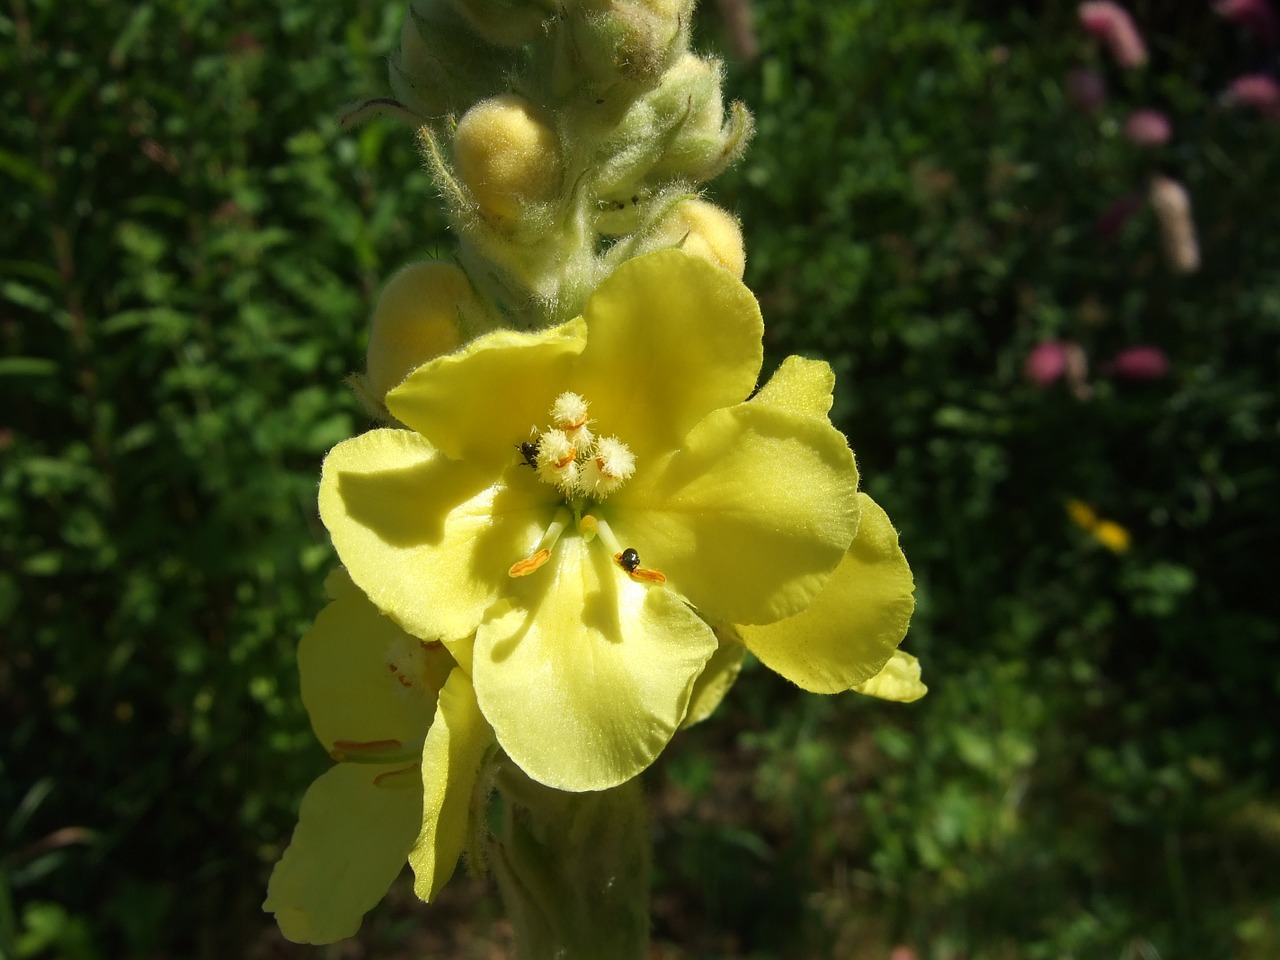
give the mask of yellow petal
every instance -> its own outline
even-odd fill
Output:
[[[513,463],[502,475],[475,464],[450,460],[412,431],[381,429],[341,442],[325,459],[320,486],[320,512],[339,556],[355,582],[377,606],[417,637],[452,641],[473,633],[484,611],[507,585],[507,568],[537,543],[558,502],[556,492]]]
[[[531,426],[544,423],[553,400],[568,387],[571,367],[584,346],[584,324],[579,319],[535,334],[501,330],[479,337],[460,350],[419,367],[385,397],[389,412],[425,437],[448,457],[486,465],[492,474],[520,460],[514,446],[529,439]]]
[[[597,287],[586,305],[587,345],[578,363],[573,389],[590,401],[598,435],[617,435],[641,458],[677,447],[689,429],[711,410],[743,401],[754,388],[762,360],[763,323],[758,305],[749,290],[734,277],[702,260],[676,250],[665,250],[625,262]]]
[[[695,681],[687,714],[680,729],[688,728],[708,718],[718,707],[738,676],[745,656],[746,650],[733,627],[715,630],[719,646]]]
[[[272,873],[263,910],[274,913],[284,937],[296,943],[327,944],[356,934],[364,914],[379,902],[404,865],[421,821],[421,792],[413,778],[408,785],[376,787],[375,778],[398,768],[340,763],[315,780],[303,798],[299,821],[291,842]]]
[[[576,535],[568,535],[553,549],[552,560],[534,574],[513,583],[514,601],[497,605],[476,633],[474,679],[480,704],[506,753],[532,778],[557,789],[576,791],[605,789],[629,779],[647,767],[667,743],[685,715],[694,679],[717,647],[712,630],[669,590],[632,582],[614,562],[598,539],[589,545]]]
[[[745,644],[764,664],[806,690],[821,693],[841,692],[873,677],[889,659],[905,634],[914,607],[912,576],[894,530],[884,511],[864,494],[859,494],[861,521],[857,536],[824,590],[808,608],[796,616],[765,626],[747,626],[739,628]]]
[[[415,893],[425,901],[431,900],[452,876],[469,834],[474,788],[485,755],[493,741],[493,733],[480,712],[470,678],[462,669],[454,669],[441,692],[436,715],[426,740],[422,760],[423,796],[421,830],[408,856],[415,875]]]
[[[790,355],[783,362],[767,383],[752,397],[750,402],[769,405],[798,414],[826,418],[832,406],[835,375],[828,363]]]
[[[434,713],[437,692],[453,664],[449,655],[440,644],[428,645],[407,633],[380,612],[345,576],[331,575],[325,584],[335,595],[300,641],[298,655],[302,697],[318,739],[329,749],[338,741],[370,742],[396,739],[408,744],[423,739]]]
[[[878,698],[900,702],[911,702],[919,699],[925,695],[927,688],[920,680],[921,670],[917,658],[898,649],[878,674],[870,679],[853,687],[856,692]]]
[[[671,587],[685,596],[712,622],[767,623],[798,613],[818,594],[844,554],[857,529],[856,468],[845,438],[825,421],[764,405],[746,403],[712,412],[688,436],[681,450],[657,463],[638,465],[635,477],[606,503],[608,520],[623,545],[637,549],[644,565],[665,572]]]

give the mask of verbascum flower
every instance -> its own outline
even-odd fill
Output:
[[[388,410],[410,430],[378,429],[338,445],[325,460],[320,492],[320,513],[351,576],[377,607],[418,638],[439,640],[469,667],[479,706],[503,750],[533,778],[553,788],[600,790],[628,780],[650,764],[678,728],[712,707],[732,678],[740,641],[770,667],[809,690],[848,690],[904,665],[890,663],[912,613],[912,578],[887,516],[857,489],[857,473],[847,441],[828,420],[834,378],[827,364],[793,358],[752,398],[762,359],[762,319],[752,294],[727,271],[672,249],[625,262],[594,291],[578,319],[535,333],[495,331],[419,368],[387,396]]]
[[[1078,14],[1083,29],[1105,41],[1113,58],[1121,68],[1130,69],[1143,65],[1147,59],[1147,50],[1140,32],[1128,11],[1118,4],[1107,0],[1079,3]]]
[[[302,696],[317,737],[338,763],[308,788],[293,839],[272,874],[264,909],[275,914],[283,936],[297,943],[329,943],[355,934],[365,913],[380,900],[408,860],[415,870],[417,895],[429,900],[450,877],[464,846],[476,777],[494,738],[479,711],[469,678],[440,643],[428,644],[405,633],[372,605],[340,569],[325,582],[331,601],[299,643],[298,656]]]

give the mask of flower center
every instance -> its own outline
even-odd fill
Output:
[[[525,576],[539,569],[550,557],[552,549],[565,529],[573,522],[587,543],[599,536],[613,555],[614,562],[634,581],[663,584],[667,578],[660,572],[642,567],[637,550],[621,547],[603,519],[586,511],[588,501],[600,501],[624,484],[635,472],[635,456],[623,441],[614,436],[596,437],[592,430],[588,401],[576,393],[564,392],[557,397],[550,410],[551,426],[539,433],[535,425],[536,440],[515,445],[524,463],[534,469],[538,479],[559,489],[566,498],[566,506],[560,508],[532,554],[510,566],[509,575],[513,577]]]
[[[602,499],[626,482],[635,471],[635,458],[629,447],[617,437],[609,436],[597,438],[591,429],[588,402],[577,393],[565,392],[556,397],[550,412],[550,427],[538,433],[537,441],[518,444],[524,462],[534,468],[540,480],[558,488],[571,500]]]

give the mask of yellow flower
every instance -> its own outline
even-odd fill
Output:
[[[1124,526],[1112,520],[1100,518],[1092,507],[1083,501],[1071,499],[1064,504],[1071,521],[1103,546],[1117,554],[1125,553],[1131,545],[1131,534]]]
[[[414,867],[418,895],[428,900],[450,877],[463,847],[475,780],[493,735],[478,710],[469,678],[440,644],[428,644],[408,635],[378,611],[339,569],[325,582],[331,601],[298,645],[302,695],[316,735],[338,763],[314,782],[303,799],[299,822],[290,845],[272,873],[264,909],[274,913],[284,937],[298,943],[329,943],[355,934],[365,912],[377,904],[408,859]]]
[[[834,378],[826,364],[793,359],[750,401],[762,360],[762,321],[753,295],[730,274],[679,251],[664,251],[623,263],[592,295],[582,317],[539,333],[495,332],[419,368],[386,397],[388,410],[411,429],[378,429],[340,444],[326,459],[320,490],[321,515],[351,576],[375,604],[416,637],[442,640],[455,653],[475,645],[471,675],[480,707],[506,753],[534,779],[564,790],[597,790],[623,782],[649,765],[683,721],[713,705],[727,684],[712,676],[693,689],[719,645],[716,629],[732,644],[738,637],[770,667],[808,689],[846,689],[875,677],[901,640],[911,608],[911,577],[886,518],[857,488],[853,454],[827,417]]]
[[[1094,538],[1105,547],[1113,552],[1118,554],[1126,552],[1129,548],[1131,543],[1131,536],[1128,530],[1117,522],[1109,520],[1101,520],[1092,531]]]

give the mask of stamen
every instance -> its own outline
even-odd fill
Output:
[[[408,743],[392,739],[365,742],[341,740],[335,741],[329,752],[333,761],[366,764],[384,764],[401,762],[420,759],[423,744],[423,740]]]
[[[630,547],[622,549],[616,537],[605,521],[597,518],[596,522],[598,535],[607,548],[611,551],[613,560],[632,581],[660,585],[667,581],[666,575],[656,569],[640,567],[640,557],[638,551]]]
[[[557,397],[553,404],[551,411],[551,417],[556,426],[566,431],[573,430],[584,426],[589,422],[588,417],[589,405],[585,399],[573,392],[564,392]]]
[[[597,497],[603,497],[614,491],[633,475],[635,467],[635,457],[627,445],[615,437],[606,437],[599,440],[593,457],[587,460],[583,465],[579,483],[585,491]]]
[[[414,763],[400,769],[384,772],[375,776],[373,782],[376,787],[403,788],[420,785],[420,763]],[[406,776],[412,772],[416,774],[412,777]]]
[[[534,572],[542,566],[550,557],[550,551],[546,549],[540,549],[530,556],[513,564],[509,569],[509,577],[522,577]]]
[[[513,564],[507,573],[513,578],[529,575],[545,564],[550,557],[552,549],[567,526],[573,518],[569,511],[562,507],[556,513],[551,524],[543,535],[538,545],[530,556]]]
[[[543,433],[538,440],[537,472],[541,479],[570,493],[576,487],[580,471],[580,467],[577,461],[578,449],[563,430],[555,429]]]
[[[588,450],[594,441],[594,437],[588,426],[590,422],[588,414],[589,408],[588,402],[578,394],[571,392],[564,392],[554,402],[550,414],[554,425],[561,430],[583,451]]]

